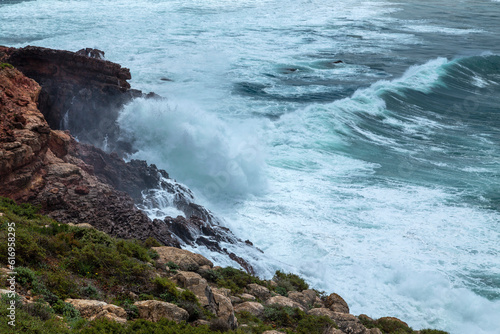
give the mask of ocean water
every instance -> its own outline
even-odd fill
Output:
[[[136,155],[167,170],[173,178],[189,186],[202,204],[213,211],[239,238],[251,240],[266,253],[259,259],[249,255],[262,276],[270,277],[277,268],[303,275],[314,288],[342,294],[354,314],[365,313],[372,317],[397,316],[416,329],[431,327],[455,333],[500,333],[500,307],[500,1],[481,0],[444,1],[265,0],[152,0],[146,1],[40,0],[36,1],[0,1],[0,45],[21,46],[32,45],[71,50],[93,47],[106,51],[106,58],[131,69],[133,87],[165,96],[166,101],[136,100],[124,108],[119,121],[125,136],[135,139]]]

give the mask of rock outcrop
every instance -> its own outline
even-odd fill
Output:
[[[1,48],[0,52],[7,54],[6,60],[42,86],[39,101],[39,108],[52,129],[68,130],[81,141],[99,147],[107,145],[110,150],[115,150],[119,152],[130,152],[131,146],[118,140],[120,132],[115,120],[122,106],[136,96],[142,96],[141,91],[131,90],[127,80],[131,78],[130,71],[116,64],[93,56],[100,52],[90,50],[76,53],[67,51],[28,46],[20,49],[8,48]]]
[[[103,318],[114,321],[120,323],[126,323],[127,319],[127,315],[126,311],[122,308],[112,304],[108,304],[105,302],[93,300],[75,299],[66,299],[65,302],[71,304],[75,309],[79,311],[81,316],[91,321],[97,319]]]
[[[0,61],[7,61],[15,65],[16,69],[5,67],[0,70],[0,179],[2,183],[0,194],[20,202],[27,202],[42,206],[42,212],[61,222],[68,223],[89,223],[98,229],[118,237],[144,239],[152,236],[165,245],[178,247],[182,245],[203,246],[213,251],[225,254],[251,273],[254,269],[242,258],[220,246],[221,242],[253,247],[237,238],[226,228],[205,208],[195,203],[193,195],[189,189],[171,179],[166,172],[143,161],[133,160],[126,163],[119,155],[132,151],[130,143],[120,142],[116,118],[122,105],[143,93],[131,89],[127,81],[130,77],[129,70],[111,62],[100,59],[98,50],[84,50],[78,53],[36,47],[8,48],[0,46]],[[183,212],[184,216],[151,221],[141,209],[148,209],[159,205],[156,199],[163,194],[173,199],[170,204]],[[114,152],[110,154],[99,148],[88,144],[93,144]],[[59,129],[70,129],[70,133]]]
[[[168,247],[165,246],[161,247],[153,247],[152,249],[156,251],[159,257],[157,261],[162,264],[167,264],[168,262],[172,262],[179,266],[180,270],[187,271],[185,270],[197,271],[204,266],[208,266],[209,268],[213,268],[213,263],[201,255],[190,252],[186,250],[180,249],[173,247]]]
[[[134,304],[138,309],[139,317],[153,322],[156,322],[163,318],[164,318],[178,322],[185,321],[188,319],[189,315],[187,311],[173,304],[165,302],[154,300],[146,300],[144,301],[135,302]]]

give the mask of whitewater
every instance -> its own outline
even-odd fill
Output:
[[[250,239],[265,255],[247,254],[260,275],[269,279],[277,268],[302,275],[315,289],[338,293],[347,301],[353,314],[365,313],[372,317],[396,316],[415,328],[438,328],[454,334],[499,334],[500,315],[500,2],[488,0],[435,1],[273,0],[150,0],[146,1],[40,0],[36,1],[0,1],[0,45],[19,47],[33,45],[75,51],[88,46],[106,51],[106,59],[131,69],[131,87],[162,95],[166,100],[137,99],[123,109],[118,122],[125,136],[133,141],[137,153],[130,157],[144,159],[168,171],[171,177],[191,188],[197,198],[242,240]],[[154,217],[179,214],[165,198],[163,206],[149,212]],[[234,264],[201,248],[196,250],[224,265]]]

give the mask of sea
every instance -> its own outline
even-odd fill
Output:
[[[0,1],[0,45],[19,47],[30,45],[75,51],[89,47],[104,50],[106,59],[131,69],[131,87],[160,94],[165,100],[136,99],[122,110],[118,121],[125,138],[132,139],[137,152],[128,158],[144,159],[168,171],[170,176],[193,190],[197,201],[209,209],[242,240],[249,240],[265,253],[247,256],[261,277],[270,278],[277,269],[302,275],[313,288],[342,295],[354,314],[364,313],[371,317],[396,316],[416,329],[435,328],[455,334],[500,334],[500,0],[372,0],[37,0],[33,1]],[[152,217],[162,217],[176,211],[167,207],[148,211]],[[199,252],[226,266],[230,261],[200,248]]]

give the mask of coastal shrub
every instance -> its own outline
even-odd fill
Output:
[[[2,298],[0,301],[0,318],[4,320],[0,322],[0,333],[24,334],[28,333],[53,334],[69,334],[70,330],[66,326],[66,324],[53,317],[43,321],[39,316],[34,316],[27,312],[25,308],[19,305],[16,309],[16,326],[10,326],[7,321],[7,316],[9,311],[7,308],[7,301]]]
[[[273,279],[277,284],[276,288],[281,288],[278,293],[285,295],[287,295],[282,293],[284,288],[287,292],[290,291],[301,291],[306,290],[310,287],[304,280],[297,275],[290,273],[284,273],[279,270],[275,272]]]
[[[144,247],[148,248],[155,247],[159,247],[163,245],[156,239],[152,237],[148,237],[144,242]]]
[[[284,307],[279,305],[271,305],[264,308],[264,320],[272,323],[279,327],[291,327],[300,320],[304,318],[306,314],[302,311],[300,309],[288,307]]]
[[[16,223],[16,265],[26,267],[30,265],[33,266],[37,266],[45,260],[46,253],[44,249],[39,246],[37,235],[33,233],[28,228],[24,228],[20,223]],[[0,254],[8,254],[8,234],[7,223],[3,223],[0,232]],[[5,255],[0,257],[0,262],[6,265],[8,259]]]
[[[262,285],[266,285],[267,283],[241,270],[229,267],[221,268],[222,269],[217,270],[218,275],[220,275],[216,282],[219,286],[230,289],[234,293],[238,294],[243,292],[243,288],[244,288],[249,284],[254,283]]]
[[[210,330],[222,333],[229,331],[231,329],[228,323],[228,322],[221,318],[215,318],[210,320],[210,327],[209,325]]]
[[[48,270],[44,276],[44,281],[47,288],[49,290],[54,294],[61,299],[72,298],[76,298],[81,297],[76,293],[79,289],[77,283],[70,273],[64,270],[58,270],[54,272]]]
[[[81,294],[86,297],[92,299],[99,299],[100,295],[98,291],[92,284],[88,284],[87,286],[81,288]]]
[[[40,206],[35,206],[26,203],[18,204],[13,200],[5,197],[0,197],[0,210],[4,212],[8,211],[18,216],[29,219],[34,219],[40,216],[38,214],[41,208]]]
[[[201,272],[201,276],[209,282],[216,283],[218,279],[223,279],[223,276],[217,271],[210,269]]]
[[[23,309],[30,315],[34,317],[37,317],[44,321],[51,319],[53,314],[54,314],[54,310],[51,307],[44,303],[38,301],[34,303],[29,303],[22,306]]]
[[[271,326],[266,324],[260,319],[254,315],[247,311],[243,311],[236,314],[237,319],[239,324],[245,324],[249,326],[241,327],[237,330],[238,333],[242,332],[247,333],[259,334],[267,330],[271,330],[274,328]]]
[[[183,322],[178,324],[172,321],[166,319],[162,319],[155,323],[141,319],[131,321],[124,325],[102,318],[88,323],[88,325],[81,329],[80,334],[111,334],[109,333],[117,334],[216,334],[221,333],[210,330],[208,326],[199,326],[195,327]]]
[[[334,321],[329,318],[325,316],[319,316],[305,315],[298,323],[296,329],[295,328],[296,333],[305,334],[322,334],[329,329],[334,328],[338,328],[334,322]]]
[[[130,320],[135,319],[139,317],[139,311],[137,306],[133,304],[133,302],[129,300],[127,300],[121,305],[126,312],[127,314],[127,319]]]
[[[80,312],[71,304],[61,301],[63,300],[58,300],[52,307],[55,313],[59,314],[65,317],[69,320],[79,319],[80,317]]]
[[[167,267],[169,268],[170,272],[175,274],[180,267],[175,263],[171,261],[168,261],[166,264]]]
[[[0,69],[3,69],[8,68],[13,69],[14,67],[14,66],[8,63],[1,63],[0,65]]]
[[[17,283],[18,283],[22,286],[28,289],[36,279],[36,275],[35,272],[28,268],[24,267],[17,267],[15,270],[16,274],[17,272],[16,279]]]
[[[420,330],[420,334],[449,334],[449,333],[444,331],[431,329],[422,329],[424,330]]]

